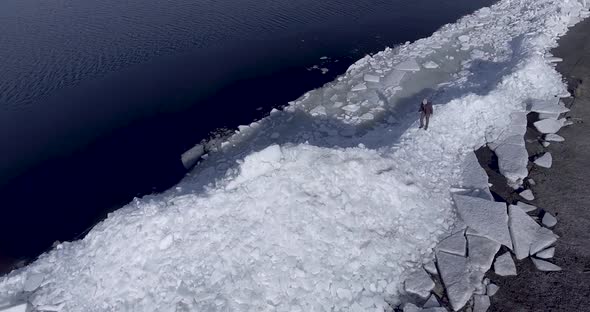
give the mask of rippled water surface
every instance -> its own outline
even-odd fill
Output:
[[[0,227],[0,254],[14,258],[36,255],[56,240],[68,240],[76,237],[110,210],[140,195],[170,187],[185,174],[178,157],[180,153],[207,136],[210,131],[222,127],[232,128],[264,116],[269,110],[331,80],[364,54],[376,52],[385,47],[427,36],[441,26],[494,1],[485,0],[145,0],[4,0],[0,2],[0,147],[0,196],[3,200]]]

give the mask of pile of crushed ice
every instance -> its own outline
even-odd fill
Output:
[[[501,245],[518,252],[517,257],[539,251],[548,256],[547,241],[537,244],[538,237],[551,237],[550,233],[532,224],[517,238],[507,223],[513,215],[526,219],[517,207],[501,214],[503,204],[492,202],[486,179],[472,152],[486,143],[496,143],[496,154],[519,155],[501,159],[522,160],[520,140],[527,103],[543,103],[566,93],[564,84],[550,63],[556,60],[546,53],[569,27],[588,14],[584,3],[572,0],[504,0],[444,27],[429,37],[360,60],[334,82],[304,95],[282,111],[273,110],[269,117],[244,127],[221,143],[198,146],[183,157],[185,164],[199,163],[175,189],[136,200],[110,215],[80,241],[62,243],[28,266],[0,278],[0,308],[25,300],[38,311],[389,311],[406,300],[407,291],[426,296],[431,285],[417,269],[435,257],[454,309],[463,305],[476,290],[493,258],[489,255]],[[425,95],[436,103],[429,131],[417,130],[417,104]],[[526,162],[501,163],[502,171],[517,188],[526,176]],[[509,271],[509,258],[498,258],[495,265]],[[550,157],[537,159],[540,166],[550,164]],[[557,127],[544,120],[539,129]],[[553,119],[554,107],[549,107],[546,118]],[[494,225],[481,227],[483,217]],[[560,139],[547,135],[547,141]],[[454,267],[445,274],[443,267]]]

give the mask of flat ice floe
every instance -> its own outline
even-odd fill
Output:
[[[493,243],[467,238],[482,250],[479,257],[471,259],[441,251],[435,256],[453,308],[460,309],[478,288],[469,272],[474,265],[488,267],[490,253],[501,243],[512,248],[513,228],[506,225],[506,205],[492,202],[480,172],[464,166],[473,162],[473,151],[486,143],[507,144],[523,147],[514,135],[523,133],[523,116],[531,100],[551,100],[567,91],[559,75],[544,56],[570,25],[582,19],[582,3],[570,0],[504,0],[440,29],[430,37],[367,57],[352,65],[344,75],[320,89],[310,91],[281,111],[273,110],[267,118],[241,127],[233,136],[205,144],[204,153],[198,147],[182,159],[185,164],[193,164],[195,154],[202,157],[189,176],[176,187],[164,193],[138,199],[110,215],[80,241],[62,243],[30,265],[0,278],[0,307],[25,298],[35,307],[73,312],[116,311],[389,311],[400,302],[400,291],[406,278],[432,260],[435,247],[440,240],[466,228],[458,221],[450,190],[461,188],[470,194],[455,194],[455,199],[475,196],[493,212],[494,230],[483,228],[480,218],[461,214],[468,226],[467,235],[478,235]],[[417,108],[423,96],[435,102],[435,112],[428,131],[417,129]],[[523,253],[548,247],[549,233],[529,237],[526,231],[522,239],[526,247],[513,246]],[[511,274],[510,253],[496,258],[495,269]],[[520,162],[513,170],[516,184],[523,174]],[[463,208],[474,211],[473,200],[465,199]],[[541,124],[548,134],[560,130]],[[473,172],[478,178],[465,177]]]

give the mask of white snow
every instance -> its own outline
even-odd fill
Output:
[[[474,295],[473,299],[474,303],[473,312],[485,312],[489,309],[490,305],[491,305],[489,296],[485,295]]]
[[[508,216],[506,212],[506,204],[478,198],[460,195],[454,195],[453,198],[456,204],[459,215],[469,227],[473,229],[482,236],[486,237],[512,249],[512,244],[508,228]]]
[[[538,252],[547,248],[557,241],[558,236],[548,229],[544,227],[540,227],[537,231],[533,240],[530,246],[530,256]]]
[[[448,298],[454,310],[456,311],[462,308],[472,296],[474,289],[469,279],[469,270],[467,260],[465,257],[450,254],[443,252],[437,252],[436,255],[440,275],[445,286]]]
[[[516,267],[511,255],[510,252],[507,252],[502,255],[497,257],[494,263],[494,271],[497,275],[504,276],[513,276],[517,274],[516,269]]]
[[[544,139],[547,141],[560,142],[566,141],[565,140],[562,136],[555,134],[550,133],[550,134],[545,135]]]
[[[520,196],[525,199],[531,201],[535,199],[535,198],[530,188],[519,193]]]
[[[513,250],[517,259],[521,260],[529,256],[530,247],[540,227],[537,223],[518,206],[511,205],[509,208],[509,226],[513,244]]]
[[[548,227],[552,227],[556,225],[557,224],[557,220],[551,213],[547,212],[546,212],[543,217],[542,220],[543,225],[547,226]]]
[[[544,260],[533,258],[532,259],[532,260],[536,268],[541,271],[549,271],[547,272],[561,271],[561,267]]]
[[[537,166],[545,168],[551,168],[552,164],[552,157],[551,153],[547,152],[548,153],[544,153],[541,157],[537,158],[534,162]]]
[[[554,257],[555,251],[555,247],[551,247],[551,248],[546,249],[535,254],[536,257],[543,259],[549,259]]]
[[[508,137],[525,134],[527,120],[522,117],[531,99],[549,99],[568,92],[560,76],[544,57],[572,22],[578,22],[582,6],[578,1],[548,0],[501,0],[494,5],[441,28],[430,37],[362,58],[334,81],[307,93],[286,107],[230,135],[206,143],[207,154],[179,185],[165,192],[139,198],[111,214],[79,241],[63,243],[26,267],[0,277],[0,301],[12,301],[21,292],[30,273],[43,274],[44,281],[29,297],[34,308],[55,306],[69,312],[140,311],[346,311],[384,311],[399,303],[401,286],[406,275],[432,258],[436,244],[453,231],[458,216],[449,191],[466,180],[462,167],[467,155],[490,141],[500,145]],[[481,280],[479,270],[471,277],[469,260],[463,257],[439,252],[436,257],[454,309],[465,306],[475,288],[472,280]],[[480,235],[507,245],[505,218],[499,212],[500,204],[489,201],[479,208],[491,212],[492,226],[477,219],[464,221]],[[437,104],[428,132],[417,130],[417,105],[425,94]],[[379,83],[364,81],[365,73],[383,76]],[[424,60],[436,62],[440,67],[420,70]],[[522,147],[520,138],[513,137],[505,143]],[[484,187],[478,194],[489,195]]]
[[[466,240],[464,231],[460,231],[442,240],[436,247],[436,251],[443,251],[448,253],[466,257]]]
[[[539,132],[545,134],[554,134],[559,131],[564,124],[562,119],[558,120],[554,119],[544,119],[534,123],[534,125]]]
[[[428,298],[430,292],[434,289],[435,285],[434,281],[430,277],[427,272],[423,269],[419,269],[414,272],[408,276],[404,283],[404,290],[408,293],[416,295],[424,299]]]

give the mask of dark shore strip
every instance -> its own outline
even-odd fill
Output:
[[[564,59],[557,66],[557,70],[563,75],[573,96],[562,101],[572,110],[564,115],[575,124],[561,129],[558,134],[565,138],[565,142],[553,142],[546,148],[541,145],[543,136],[532,127],[533,114],[529,114],[529,125],[525,139],[529,156],[533,157],[544,152],[550,152],[553,157],[553,166],[549,169],[540,168],[529,163],[529,178],[524,184],[534,192],[536,199],[530,203],[540,208],[535,212],[539,218],[546,211],[556,216],[559,221],[553,230],[560,236],[556,246],[555,257],[550,261],[563,268],[562,272],[542,272],[536,269],[530,258],[516,262],[518,275],[511,277],[501,277],[490,271],[486,276],[501,288],[491,299],[492,304],[489,311],[588,311],[590,307],[590,191],[589,187],[590,165],[590,124],[583,122],[590,119],[590,18],[573,27],[559,42],[559,47],[552,51],[554,55]],[[478,159],[489,175],[493,195],[498,200],[514,203],[522,198],[506,184],[506,180],[498,171],[496,156],[486,146],[476,152]]]

